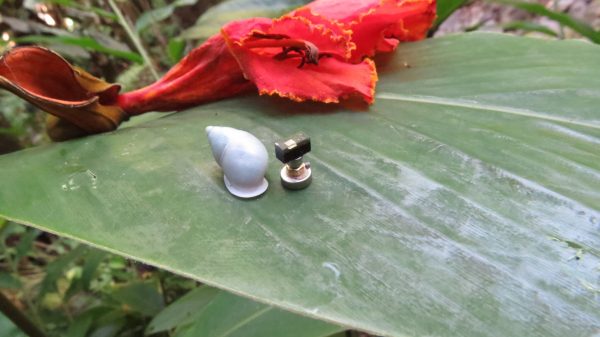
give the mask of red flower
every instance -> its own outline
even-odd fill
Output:
[[[424,38],[435,17],[435,0],[317,0],[278,19],[257,18],[233,22],[223,27],[220,34],[214,36],[192,53],[157,83],[120,97],[120,105],[124,110],[135,114],[147,111],[166,111],[177,110],[208,101],[233,95],[252,87],[243,78],[253,83],[258,89],[260,94],[277,95],[297,101],[311,100],[329,103],[355,95],[369,103],[373,102],[377,76],[375,66],[370,58],[377,52],[393,51],[400,41],[411,41]]]
[[[423,39],[435,16],[435,0],[317,0],[278,19],[257,18],[233,22],[223,27],[220,34],[215,35],[193,51],[157,82],[141,89],[118,95],[119,87],[105,83],[78,69],[72,67],[57,55],[39,48],[15,49],[2,58],[4,66],[0,66],[0,86],[10,90],[60,118],[59,126],[70,125],[75,127],[76,133],[95,133],[111,130],[130,115],[135,115],[150,111],[168,111],[179,110],[205,102],[228,97],[256,87],[260,94],[277,95],[297,101],[311,100],[329,103],[352,96],[360,97],[369,104],[373,102],[377,75],[374,63],[370,58],[378,52],[393,51],[399,42]],[[59,65],[60,72],[48,71],[48,63]],[[34,74],[38,68],[42,74]]]
[[[311,100],[329,103],[338,101],[351,95],[357,95],[372,103],[377,77],[374,63],[369,59],[354,63],[348,62],[355,45],[351,41],[349,31],[340,36],[324,25],[315,25],[306,18],[297,16],[285,16],[276,20],[256,19],[234,22],[225,26],[221,31],[228,43],[230,50],[236,58],[245,76],[257,86],[261,94],[277,95],[297,101]]]

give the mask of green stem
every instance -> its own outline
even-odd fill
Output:
[[[31,316],[33,320],[34,324],[37,324],[37,326],[43,326],[43,322],[39,313],[37,306],[35,306],[31,298],[28,294],[24,294],[23,298],[24,298],[25,302],[31,313]]]
[[[25,292],[23,296],[26,304],[30,311],[34,322],[32,323],[26,316],[24,320],[28,320],[33,327],[37,326],[42,327],[44,322],[42,321],[37,308],[31,300],[30,296],[31,292]],[[18,326],[25,332],[28,332],[23,328],[8,315],[4,310],[5,308],[9,309],[14,306],[8,298],[4,297],[4,299],[0,298],[0,311],[6,313],[4,314],[8,317]],[[15,260],[11,254],[7,254],[6,257],[7,262],[10,267],[10,273],[18,275],[18,261]],[[19,309],[15,308],[13,309],[20,313]],[[6,252],[6,246],[3,242],[4,249]],[[5,295],[0,292],[0,297]],[[42,334],[43,337],[43,331]]]
[[[31,337],[47,337],[31,320],[10,301],[4,294],[0,292],[0,311],[15,324],[18,328]]]
[[[138,51],[142,56],[146,65],[148,66],[152,74],[157,81],[159,79],[159,75],[152,62],[138,35],[132,30],[131,26],[121,11],[118,7],[113,0],[107,0],[110,6],[117,16],[119,22],[123,27],[135,46]]]
[[[559,26],[559,33],[558,35],[560,40],[564,39],[564,27],[562,23],[558,22]],[[553,3],[553,7],[554,11],[558,12],[559,7],[558,6],[558,0],[554,0]]]

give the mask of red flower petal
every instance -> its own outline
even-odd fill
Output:
[[[333,28],[328,25],[316,24],[307,18],[299,17],[285,16],[281,18],[274,20],[272,25],[267,32],[270,34],[292,34],[293,38],[308,41],[317,46],[321,54],[325,54],[336,55],[344,59],[348,59],[351,55],[351,51],[357,47],[351,41],[351,31],[343,31]]]
[[[48,129],[49,136],[56,140],[63,140],[77,136],[104,132],[116,129],[119,124],[129,117],[115,104],[120,86],[107,83],[70,64],[57,54],[47,49],[32,46],[15,48],[3,55],[0,60],[0,87],[10,91],[43,110],[59,118],[51,119]]]
[[[311,10],[314,15],[326,17],[327,19],[336,21],[348,26],[350,24],[359,20],[360,15],[364,15],[374,8],[375,8],[385,1],[377,0],[316,0],[299,9],[307,8]]]
[[[64,104],[87,101],[97,95],[102,96],[106,101],[115,100],[119,89],[118,85],[107,83],[96,78],[81,69],[72,66],[56,53],[44,48],[32,46],[14,48],[2,56],[0,66],[0,77],[6,85],[29,95],[50,101],[59,102]]]
[[[326,58],[321,60],[318,65],[306,65],[302,68],[298,68],[298,60],[290,59],[279,61],[268,55],[259,55],[245,49],[237,47],[236,54],[248,78],[256,84],[260,94],[277,95],[297,101],[313,100],[328,103],[337,103],[340,99],[355,95],[359,96],[369,103],[373,102],[375,85],[377,78],[374,63],[368,59],[358,64],[352,64],[333,58]]]
[[[352,31],[352,40],[356,45],[356,50],[353,51],[352,60],[357,61],[366,56],[372,57],[376,52],[388,52],[394,50],[399,41],[412,41],[424,38],[435,17],[435,0],[346,0],[342,1],[324,0],[317,0],[296,11],[291,15],[304,16],[315,22],[323,23],[329,21],[331,25],[341,25],[346,29]]]
[[[301,17],[305,18],[315,25],[320,25],[325,26],[334,33],[332,34],[344,36],[351,40],[352,38],[352,31],[344,24],[336,20],[317,14],[308,6],[304,6],[286,15],[286,16]]]
[[[174,67],[160,80],[148,86],[119,96],[119,106],[130,114],[135,115],[150,111],[167,111],[180,110],[206,102],[232,96],[252,88],[252,84],[245,79],[236,61],[229,51],[221,35],[215,35],[199,47],[195,49]]]
[[[297,101],[311,100],[329,103],[353,95],[358,95],[368,102],[372,102],[377,76],[373,62],[369,60],[355,64],[351,64],[345,61],[354,46],[349,40],[349,35],[338,35],[324,25],[315,25],[305,18],[299,17],[284,17],[278,20],[273,20],[271,26],[263,19],[238,21],[225,26],[222,32],[246,77],[257,86],[261,94],[277,95]],[[307,41],[316,46],[321,54],[329,56],[320,59],[317,64],[305,64],[299,68],[300,57],[279,58],[281,47],[292,46],[303,41]]]

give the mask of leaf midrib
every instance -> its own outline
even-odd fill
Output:
[[[240,322],[224,332],[224,333],[216,337],[226,337],[231,335],[231,334],[247,324],[268,312],[274,308],[270,306],[268,306],[250,315]]]

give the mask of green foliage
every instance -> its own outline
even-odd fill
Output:
[[[183,39],[175,38],[170,40],[168,46],[167,53],[170,63],[174,65],[175,64],[183,57],[183,55],[185,48],[186,43]]]
[[[231,337],[235,336],[252,337],[275,336],[300,337],[321,337],[330,335],[343,329],[337,326],[304,317],[277,309],[225,292],[206,286],[202,286],[190,292],[166,308],[151,321],[146,331],[147,335],[161,332],[174,331],[176,336]]]
[[[1,313],[0,314],[0,336],[7,337],[27,337],[27,335],[21,331],[5,316]],[[1,2],[0,0],[0,6],[1,4],[2,0]]]
[[[149,317],[156,315],[164,306],[164,302],[159,289],[160,287],[154,279],[150,281],[129,283],[126,286],[120,287],[114,290],[111,295],[114,299],[116,301],[125,306],[126,310],[130,310]]]
[[[509,0],[499,0],[496,2],[507,4],[531,13],[543,16],[555,21],[562,25],[570,28],[595,43],[600,44],[600,31],[596,31],[594,28],[587,24],[574,18],[567,14],[548,9],[544,5],[537,3],[513,1]]]
[[[117,76],[116,82],[121,85],[124,92],[134,90],[152,81],[143,80],[145,74],[147,70],[147,66],[142,64],[136,64],[131,66],[125,70]]]
[[[172,330],[178,327],[188,326],[196,320],[197,316],[201,315],[206,306],[209,305],[214,298],[220,291],[214,288],[203,286],[189,292],[170,305],[153,318],[146,330],[146,335]]]
[[[67,337],[81,337],[85,336],[92,326],[94,317],[93,315],[89,315],[84,314],[79,317],[73,322],[69,326],[65,335]]]
[[[45,296],[49,292],[58,292],[58,280],[64,275],[65,271],[73,262],[81,257],[88,248],[82,245],[78,245],[74,250],[62,255],[51,263],[46,267],[46,274],[40,286],[39,292],[40,296]]]
[[[558,37],[558,34],[551,29],[543,25],[533,23],[525,21],[513,21],[502,26],[507,31],[517,30],[521,30],[527,32],[535,32],[542,33],[554,37]]]
[[[449,17],[457,10],[464,5],[470,1],[468,0],[438,0],[436,3],[437,9],[436,7],[437,17],[432,29],[434,31]]]
[[[31,245],[31,238],[36,238],[41,232],[7,222],[2,227],[0,234],[4,247],[1,261],[18,262],[22,266],[42,258],[51,260],[47,267],[40,271],[42,275],[41,282],[32,282],[31,276],[21,275],[18,268],[7,268],[13,271],[0,271],[0,289],[13,292],[18,298],[29,304],[30,314],[49,336],[81,337],[86,336],[135,336],[148,335],[161,336],[175,332],[179,335],[199,329],[197,322],[202,319],[209,320],[223,329],[235,327],[228,336],[239,329],[278,332],[259,336],[288,335],[296,330],[303,331],[305,337],[322,337],[342,329],[336,326],[288,313],[236,296],[228,294],[207,286],[197,287],[196,283],[169,274],[154,271],[144,272],[141,278],[137,277],[141,266],[130,264],[127,260],[84,245],[77,245],[66,239],[57,238],[47,247]],[[0,336],[23,336],[13,324],[0,315]],[[19,238],[15,247],[4,245],[12,239]],[[43,256],[51,252],[61,252],[55,257]],[[174,302],[165,308],[166,300]],[[188,294],[180,298],[181,294],[191,289]],[[210,333],[201,333],[207,337],[215,335]],[[269,317],[276,320],[275,324],[269,321]],[[138,271],[132,273],[132,267]]]
[[[0,153],[4,153],[14,151],[21,147],[25,147],[42,144],[46,141],[46,137],[41,133],[43,128],[43,116],[36,114],[34,109],[25,102],[16,96],[6,92],[0,92],[0,100],[2,103],[2,107],[0,115]]]
[[[102,45],[96,39],[89,37],[56,36],[29,35],[27,36],[14,39],[18,43],[54,44],[61,44],[78,46],[90,50],[99,52],[138,63],[143,63],[142,57],[138,54],[130,51],[120,50],[109,48]]]
[[[7,272],[2,271],[1,273],[0,271],[0,289],[11,289],[13,290],[18,289],[21,287],[21,283],[19,279],[13,275]]]
[[[176,8],[195,4],[199,0],[176,0],[171,3],[165,6],[152,9],[152,10],[144,12],[137,20],[135,24],[135,29],[139,32],[145,29],[151,25],[164,20],[168,18],[172,15]]]
[[[46,0],[40,1],[36,0],[36,2],[39,2],[47,4],[55,4],[63,6],[77,9],[85,11],[90,11],[95,14],[99,16],[110,20],[117,21],[118,19],[116,15],[102,8],[96,6],[90,5],[89,1],[84,1],[83,0],[84,4],[80,3],[83,1],[69,0]]]
[[[39,237],[40,231],[30,229],[26,230],[21,226],[8,222],[2,226],[0,234],[1,244],[0,259],[3,269],[0,273],[0,289],[14,293],[15,302],[27,306],[27,311],[32,320],[50,336],[127,336],[141,333],[150,318],[163,308],[165,299],[176,298],[196,286],[183,279],[171,275],[151,274],[142,278],[138,276],[139,265],[132,264],[120,257],[116,257],[84,245],[77,245],[73,241],[54,237],[49,244],[44,243],[48,238],[43,239]],[[169,282],[169,295],[164,294],[159,284]],[[47,266],[38,266],[39,261],[47,261]]]
[[[299,104],[275,98],[249,96],[218,102],[111,133],[2,156],[0,162],[0,214],[58,234],[74,238],[286,310],[383,335],[444,335],[450,330],[464,336],[590,335],[600,323],[597,313],[600,309],[589,286],[598,287],[600,196],[597,108],[600,96],[600,47],[579,41],[551,41],[491,34],[464,34],[401,45],[393,57],[379,62],[380,77],[376,103],[367,110],[322,104]],[[251,131],[267,144],[300,130],[312,136],[314,150],[308,156],[314,171],[314,182],[306,191],[285,191],[277,182],[281,164],[271,159],[267,174],[271,186],[264,197],[246,202],[228,195],[203,133],[206,125],[227,125]],[[257,323],[267,309],[256,303],[240,305],[229,323],[210,320],[216,331],[233,333],[240,322]],[[514,298],[537,298],[515,307]],[[65,191],[61,186],[70,181],[79,188]],[[85,170],[92,170],[98,178],[92,183]],[[538,320],[522,320],[523,315],[534,315]],[[582,252],[566,245],[576,241]]]
[[[276,17],[294,8],[310,2],[310,0],[226,0],[206,11],[203,15],[199,17],[196,23],[193,27],[187,29],[181,34],[181,38],[188,39],[197,39],[204,40],[217,33],[223,25],[230,21],[254,17]]]
[[[317,337],[328,336],[344,329],[337,326],[307,318],[262,304],[225,292],[220,292],[211,297],[211,301],[203,306],[200,311],[193,313],[193,323],[180,326],[177,331],[176,336],[183,337],[193,337],[197,336],[212,337],[254,337],[275,336],[298,337]],[[199,297],[198,302],[207,303]]]

